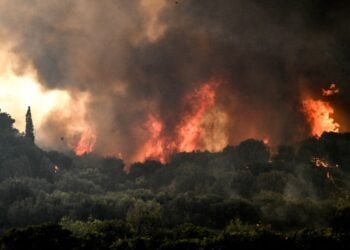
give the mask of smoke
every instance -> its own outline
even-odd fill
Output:
[[[301,98],[306,92],[311,96],[326,98],[334,103],[336,116],[343,130],[347,130],[350,102],[347,97],[349,92],[349,50],[347,46],[350,39],[348,12],[350,4],[343,1],[318,1],[199,0],[173,1],[167,0],[89,1],[0,0],[0,38],[12,45],[12,51],[21,59],[16,68],[19,75],[29,65],[37,71],[39,80],[46,88],[68,90],[74,97],[86,92],[90,99],[84,101],[86,111],[83,118],[76,111],[63,115],[59,112],[53,112],[44,124],[46,140],[42,143],[55,148],[55,138],[66,135],[70,125],[76,119],[84,119],[83,123],[95,132],[97,140],[94,150],[99,153],[116,155],[120,153],[128,160],[132,160],[151,135],[145,126],[149,115],[156,115],[163,123],[163,135],[169,137],[182,122],[186,96],[200,87],[210,79],[218,79],[220,83],[216,89],[215,106],[204,118],[204,127],[218,126],[221,131],[212,133],[232,144],[250,137],[267,138],[273,144],[303,139],[310,131],[301,108]],[[336,82],[341,92],[335,97],[322,97],[322,88],[327,88],[331,82]],[[215,146],[208,149],[218,150]]]

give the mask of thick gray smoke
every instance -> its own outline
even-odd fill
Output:
[[[316,96],[332,82],[336,82],[341,91],[339,95],[326,99],[333,102],[343,130],[347,130],[350,102],[347,97],[350,92],[349,78],[350,52],[348,45],[350,41],[350,22],[349,18],[350,2],[342,1],[316,1],[203,0],[152,1],[122,0],[107,1],[78,0],[74,1],[62,0],[48,1],[0,0],[0,29],[1,39],[12,43],[14,52],[22,58],[22,69],[31,64],[38,71],[41,83],[48,88],[66,89],[72,92],[83,90],[92,93],[88,111],[88,119],[97,129],[96,151],[103,153],[123,152],[127,156],[133,155],[148,137],[143,125],[150,113],[158,113],[165,125],[165,133],[171,133],[182,118],[184,107],[183,99],[186,94],[212,78],[220,78],[222,82],[218,87],[216,101],[218,106],[225,110],[229,119],[229,143],[234,143],[252,136],[268,136],[273,143],[298,140],[308,135],[308,127],[300,108],[301,91],[307,91]],[[55,120],[48,118],[47,127],[56,136],[65,129],[55,113]],[[161,9],[156,8],[165,2]]]

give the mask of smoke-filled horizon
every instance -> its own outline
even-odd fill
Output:
[[[18,58],[15,68],[19,75],[31,67],[36,73],[39,81],[45,88],[69,91],[74,106],[52,111],[38,129],[45,135],[40,143],[51,148],[74,148],[79,141],[98,153],[120,155],[128,161],[141,160],[148,157],[162,159],[168,152],[209,149],[213,151],[248,138],[264,139],[275,145],[280,143],[297,141],[314,133],[312,114],[309,119],[304,113],[317,112],[320,106],[328,110],[333,119],[321,131],[348,131],[349,107],[349,59],[350,23],[349,16],[350,4],[343,1],[322,1],[194,0],[172,1],[160,0],[98,1],[43,1],[0,0],[0,36]],[[340,91],[333,95],[322,95],[322,90],[330,87],[334,82]],[[79,127],[81,133],[75,133],[75,125]],[[334,109],[334,115],[329,109]]]

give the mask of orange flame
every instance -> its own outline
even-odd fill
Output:
[[[189,152],[201,148],[201,141],[203,137],[204,132],[201,124],[203,116],[208,109],[214,106],[215,102],[215,90],[216,84],[211,83],[207,83],[193,93],[187,96],[187,100],[189,105],[187,114],[185,114],[184,118],[178,126],[177,129],[179,145],[178,146],[178,151]]]
[[[164,148],[164,141],[162,137],[161,138],[161,134],[163,127],[163,126],[162,122],[153,115],[149,115],[148,120],[146,124],[146,127],[151,135],[149,139],[144,146],[144,158],[147,159],[157,159],[161,162],[164,163],[166,158],[166,154]]]
[[[323,132],[339,132],[340,125],[330,116],[334,113],[334,110],[330,104],[326,102],[320,100],[306,99],[302,103],[304,113],[311,127],[311,135],[316,137],[320,137]]]
[[[322,89],[322,95],[325,96],[331,96],[335,94],[339,93],[339,87],[338,89],[335,83],[332,83],[328,89]]]
[[[92,152],[93,149],[96,142],[96,135],[90,131],[88,130],[82,133],[78,143],[74,150],[76,155],[80,156],[86,153],[88,153]]]
[[[144,145],[135,158],[135,160],[142,161],[146,159],[156,159],[164,163],[172,152],[188,152],[196,150],[204,149],[205,145],[204,141],[205,133],[205,129],[202,125],[203,119],[208,110],[215,106],[215,89],[218,83],[210,82],[205,84],[200,88],[195,90],[184,98],[185,103],[183,118],[178,123],[173,134],[171,135],[164,135],[163,131],[164,129],[163,121],[154,115],[149,115],[145,126],[149,134],[149,138]]]

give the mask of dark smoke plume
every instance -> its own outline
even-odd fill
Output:
[[[298,140],[308,135],[308,127],[300,108],[301,91],[307,91],[316,96],[333,81],[341,90],[341,94],[326,100],[333,101],[342,130],[347,130],[350,102],[348,95],[350,91],[349,79],[350,69],[350,22],[349,18],[350,2],[345,1],[305,0],[298,1],[220,0],[139,1],[135,0],[121,1],[74,1],[62,0],[48,1],[0,0],[0,29],[1,39],[12,43],[14,52],[23,60],[18,70],[32,64],[38,73],[41,83],[48,87],[68,90],[73,94],[78,91],[86,91],[92,94],[86,117],[97,130],[96,152],[113,155],[121,151],[127,157],[131,157],[148,138],[144,125],[149,113],[156,113],[165,122],[164,134],[171,134],[182,117],[183,99],[185,95],[213,77],[221,79],[216,98],[217,105],[223,109],[229,117],[228,142],[232,144],[247,138],[268,136],[273,143]],[[55,136],[57,130],[62,134],[65,124],[55,115],[53,119],[48,118],[47,127]],[[158,12],[154,6],[163,2],[164,6]]]

